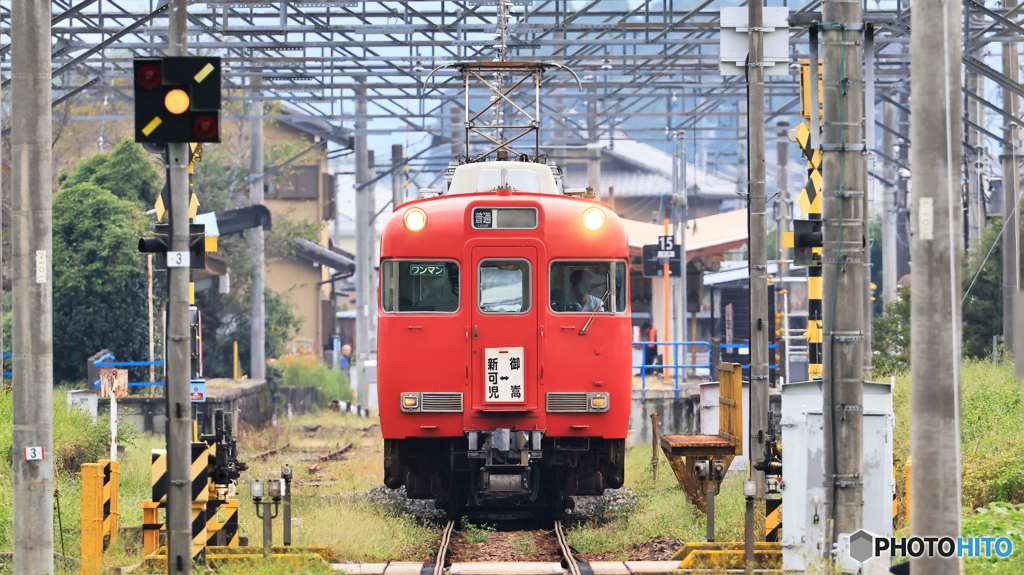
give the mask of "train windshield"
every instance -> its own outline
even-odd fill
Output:
[[[527,260],[482,260],[479,265],[479,284],[478,303],[480,311],[487,313],[524,313],[530,309],[530,266]]]
[[[550,306],[552,311],[561,313],[624,312],[626,308],[626,266],[624,262],[610,261],[556,261],[551,264],[550,283]]]
[[[446,261],[385,261],[382,271],[383,279],[382,308],[387,312],[430,313],[453,313],[459,310],[459,268],[457,263]]]

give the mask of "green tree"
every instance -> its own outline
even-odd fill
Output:
[[[963,332],[962,337],[963,354],[967,357],[978,358],[990,357],[992,352],[992,336],[1002,334],[1002,258],[1000,236],[999,232],[1002,226],[1002,218],[993,218],[983,230],[979,241],[969,250],[963,264],[962,273],[963,290],[966,295],[962,307]]]
[[[910,366],[910,286],[900,286],[897,290],[896,298],[884,302],[883,312],[874,318],[872,325],[872,359],[875,374],[883,376],[906,371]]]
[[[72,170],[61,175],[58,179],[61,189],[69,189],[81,183],[92,183],[111,192],[118,198],[134,202],[145,211],[152,208],[163,185],[163,179],[155,167],[151,155],[131,139],[126,138],[120,142],[112,152],[96,154],[83,160]]]
[[[102,348],[109,348],[119,359],[140,360],[148,356],[148,335],[146,281],[142,256],[136,250],[137,239],[148,232],[146,218],[132,201],[122,199],[93,183],[83,182],[63,189],[55,196],[53,206],[53,329],[56,348],[54,356],[54,378],[57,382],[80,381],[86,377],[86,358]]]

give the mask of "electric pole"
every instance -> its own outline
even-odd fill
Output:
[[[962,111],[960,82],[962,33],[960,0],[917,0],[912,12],[911,59],[911,83],[914,93],[911,103],[911,140],[910,161],[913,192],[911,249],[913,265],[913,295],[911,302],[911,453],[914,463],[911,492],[928,496],[912,498],[910,516],[912,536],[956,537],[960,536],[961,490],[959,394],[961,353],[961,192]],[[912,575],[958,575],[961,571],[960,558],[935,556],[910,559]]]
[[[867,259],[864,233],[866,181],[864,112],[863,29],[861,4],[839,0],[825,0],[822,7],[823,51],[822,211],[823,231],[823,346],[824,468],[826,504],[831,521],[830,540],[825,542],[825,555],[829,557],[831,546],[841,533],[855,533],[863,524],[863,413],[862,408],[864,357],[867,334],[864,309],[868,284],[864,263]]]
[[[13,480],[14,572],[18,575],[53,574],[53,484],[52,261],[51,52],[50,0],[21,0],[11,5],[11,41],[18,48],[12,51],[12,128],[11,137],[13,185],[12,210],[13,284]]]
[[[1006,123],[1003,130],[1003,139],[1011,143],[1003,147],[1000,159],[1002,177],[1004,230],[1002,240],[1003,304],[1003,345],[1005,350],[1014,352],[1014,304],[1015,294],[1020,288],[1020,270],[1018,257],[1019,239],[1019,215],[1017,211],[1020,181],[1019,167],[1017,159],[1018,147],[1017,140],[1021,138],[1020,126],[1011,121]],[[1002,43],[1002,60],[1003,72],[1012,82],[1018,82],[1018,52],[1016,43]],[[1018,117],[1018,96],[1012,91],[1004,87],[1002,92],[1003,110],[1006,115],[1014,118]],[[1004,0],[1003,5],[1008,10],[1013,9],[1018,4],[1017,0]],[[1024,356],[1014,354],[1022,360],[1014,360],[1019,364],[1024,363]]]
[[[168,573],[172,575],[188,575],[192,572],[191,465],[192,414],[189,390],[191,372],[189,294],[190,268],[186,267],[168,267],[168,294],[166,371],[168,486],[167,503]],[[168,213],[170,232],[170,252],[189,252],[189,191],[188,169],[191,154],[190,143],[167,143],[170,202]],[[168,51],[169,56],[187,56],[187,0],[170,0],[168,11],[169,24]]]
[[[896,227],[898,215],[896,200],[897,182],[898,174],[896,164],[883,158],[883,201],[882,234],[882,295],[886,302],[894,300],[896,295],[897,266]],[[895,156],[894,148],[896,144],[895,129],[895,106],[887,102],[882,105],[883,113],[883,124],[888,128],[883,131],[882,146],[884,155],[891,157]]]
[[[365,90],[355,90],[355,134],[354,138],[356,254],[357,258],[356,269],[357,311],[356,315],[357,389],[357,402],[364,407],[369,406],[369,387],[366,375],[366,363],[370,358],[370,332],[373,327],[373,318],[376,307],[375,291],[373,287],[373,227],[372,220],[374,205],[374,186],[365,184],[371,179],[370,174],[366,131],[367,127]]]
[[[392,172],[392,207],[395,212],[401,204],[405,202],[405,174],[403,170],[395,168]],[[404,161],[404,153],[402,144],[392,144],[392,165],[401,165]]]
[[[781,326],[776,326],[777,333],[782,334],[778,349],[778,369],[784,381],[791,381],[789,357],[789,343],[788,332],[789,320],[783,303],[788,294],[789,261],[793,258],[788,249],[783,247],[783,235],[791,230],[792,211],[789,190],[789,179],[788,168],[790,143],[788,139],[789,123],[785,121],[778,121],[777,158],[777,179],[778,198],[776,202],[777,238],[778,252],[772,255],[777,258],[777,275],[776,284],[778,286],[775,297],[775,312],[782,310],[782,315],[776,312],[776,317],[782,317]]]
[[[749,175],[748,182],[748,223],[750,323],[750,361],[749,460],[751,479],[757,483],[757,500],[763,500],[765,491],[764,472],[756,470],[752,467],[763,455],[763,439],[755,440],[762,437],[767,430],[767,413],[769,409],[768,376],[768,298],[767,275],[766,158],[763,38],[763,12],[762,1],[748,2],[748,17],[747,108]]]
[[[265,260],[264,231],[262,226],[257,226],[249,230],[253,262],[253,275],[251,293],[251,323],[250,378],[256,380],[264,380],[266,363],[265,350]],[[251,99],[250,104],[250,200],[253,205],[262,205],[264,201],[264,141],[263,118],[262,78],[257,75],[250,78]]]
[[[967,205],[967,247],[972,247],[980,240],[985,221],[984,194],[982,177],[984,172],[984,154],[985,136],[977,129],[970,126],[967,130],[967,141],[970,146],[971,152],[968,162]],[[976,125],[985,126],[985,111],[983,103],[979,99],[968,98],[965,102],[967,110],[967,120]],[[983,99],[985,95],[985,80],[981,75],[968,68],[966,72],[966,89]],[[965,23],[967,26],[984,24],[984,14],[972,13]],[[984,59],[984,49],[973,49],[970,55],[977,59]]]

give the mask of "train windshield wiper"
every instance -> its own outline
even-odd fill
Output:
[[[602,306],[595,309],[579,333],[580,336],[586,335],[587,332],[591,326],[598,312],[606,303],[611,304],[607,301],[612,290],[608,289],[601,298]]]

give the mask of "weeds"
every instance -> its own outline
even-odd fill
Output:
[[[468,523],[464,517],[462,522],[466,525],[463,534],[467,541],[473,544],[479,544],[486,543],[495,529],[494,525],[481,524],[477,525]]]
[[[525,556],[532,555],[535,551],[535,541],[532,533],[525,533],[515,535],[510,538],[510,543],[513,549],[518,555]]]

